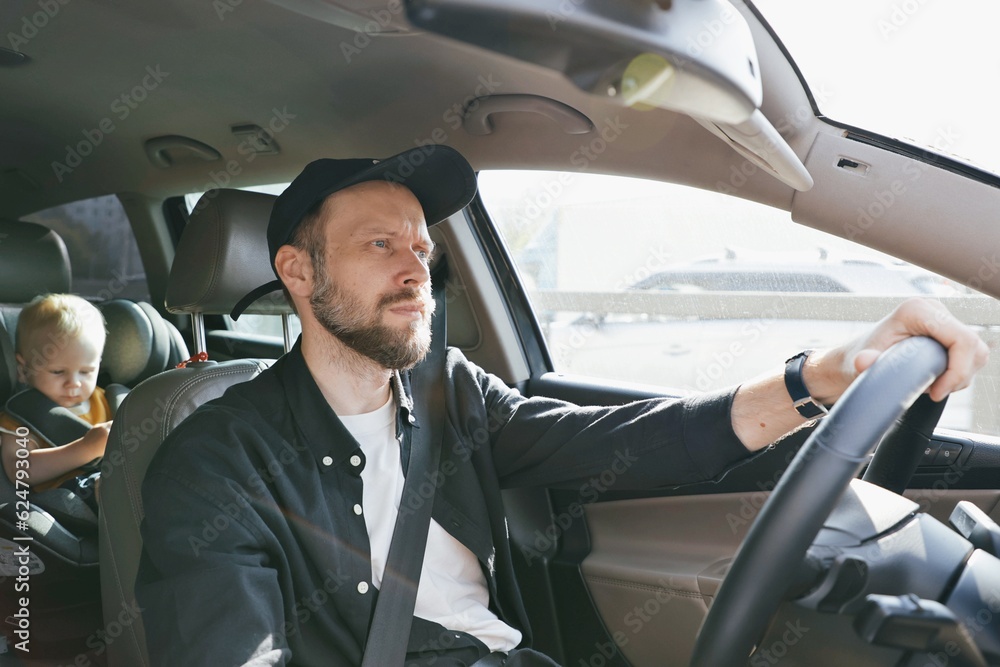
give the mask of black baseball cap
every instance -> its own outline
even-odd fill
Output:
[[[322,158],[309,163],[303,170],[276,199],[268,222],[267,239],[272,269],[278,248],[290,242],[303,218],[317,207],[331,194],[360,183],[381,180],[398,183],[408,188],[420,202],[428,226],[438,223],[465,207],[475,195],[477,186],[475,173],[466,159],[456,150],[448,146],[432,144],[411,149],[382,160],[366,158],[344,159]],[[274,280],[251,291],[236,304],[230,316],[236,319],[251,304],[263,295],[281,288],[281,280]]]

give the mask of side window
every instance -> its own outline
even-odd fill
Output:
[[[25,220],[44,225],[59,234],[66,244],[72,268],[72,288],[75,293],[101,300],[123,298],[140,301],[150,301],[150,296],[145,273],[133,232],[125,212],[116,196],[110,195],[75,202],[24,216]]]
[[[283,330],[280,316],[271,315],[242,314],[238,320],[234,320],[227,314],[224,318],[230,330],[245,333],[279,338],[283,337]],[[291,337],[293,341],[301,334],[301,323],[298,317],[292,313],[290,317],[289,327],[291,332]]]
[[[480,173],[480,195],[507,246],[534,309],[556,372],[653,385],[679,391],[707,391],[735,384],[780,367],[788,356],[804,349],[836,345],[860,333],[904,299],[919,295],[938,297],[970,325],[986,324],[993,300],[931,272],[838,237],[793,223],[787,212],[718,193],[658,182],[590,174],[497,171]],[[951,397],[941,426],[1000,434],[1000,421],[994,387],[995,360],[970,388]]]

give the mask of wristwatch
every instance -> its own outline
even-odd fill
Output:
[[[794,408],[804,417],[808,419],[816,419],[827,415],[828,411],[826,407],[814,399],[810,394],[803,380],[803,367],[809,354],[814,350],[805,350],[786,360],[784,375],[784,383],[793,403]]]

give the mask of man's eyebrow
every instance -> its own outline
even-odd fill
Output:
[[[394,230],[378,227],[362,227],[356,231],[357,236],[364,238],[375,236],[383,236],[393,238],[398,238],[402,233],[398,230]],[[429,252],[433,252],[436,247],[436,245],[432,239],[422,239],[427,247]]]
[[[363,227],[357,230],[357,235],[366,237],[371,236],[384,236],[395,237],[399,235],[399,231],[380,227]]]

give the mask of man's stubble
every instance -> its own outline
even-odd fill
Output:
[[[357,296],[349,294],[331,281],[323,263],[314,261],[314,289],[309,301],[315,318],[329,332],[349,348],[389,370],[405,370],[413,367],[425,357],[430,347],[431,333],[429,321],[435,305],[429,294],[429,289],[405,289],[382,295],[373,307],[366,307]],[[418,301],[424,304],[424,316],[404,328],[393,328],[381,323],[386,309],[397,303]]]

